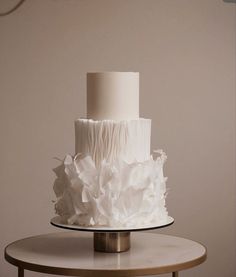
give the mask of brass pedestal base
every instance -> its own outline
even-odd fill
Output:
[[[95,232],[94,235],[94,249],[95,251],[113,253],[117,253],[127,251],[130,249],[130,232]]]

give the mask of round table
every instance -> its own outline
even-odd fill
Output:
[[[165,273],[172,273],[172,276],[177,277],[179,271],[199,265],[206,260],[206,248],[202,245],[196,242],[179,237],[150,233],[133,233],[131,238],[132,242],[131,248],[128,252],[118,253],[109,253],[95,252],[93,249],[93,239],[92,234],[73,231],[68,232],[61,232],[42,235],[26,238],[9,244],[5,249],[5,259],[10,263],[18,267],[18,277],[24,277],[24,269],[44,273],[72,276],[97,277],[116,277],[148,275],[155,275]]]

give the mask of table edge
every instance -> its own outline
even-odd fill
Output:
[[[97,277],[110,276],[119,277],[128,276],[133,276],[152,275],[168,273],[185,270],[199,265],[204,262],[207,258],[207,252],[206,248],[202,245],[204,247],[205,251],[203,255],[193,260],[182,263],[175,264],[161,267],[143,268],[118,269],[89,269],[67,268],[60,268],[51,266],[47,266],[38,264],[28,263],[14,258],[7,254],[7,247],[5,248],[4,253],[5,260],[11,264],[24,269],[27,270],[36,272],[52,274],[70,276],[75,276],[94,277],[95,272]]]

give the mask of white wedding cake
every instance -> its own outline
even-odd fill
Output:
[[[54,184],[54,189],[57,199],[55,206],[56,213],[61,217],[61,222],[83,226],[97,226],[133,228],[166,224],[168,220],[168,214],[165,206],[166,188],[166,179],[163,175],[163,165],[166,159],[165,153],[160,150],[150,154],[151,125],[151,119],[139,118],[139,73],[133,72],[104,72],[100,73],[87,73],[87,117],[75,120],[75,156],[67,155],[60,166],[53,170],[57,177]]]

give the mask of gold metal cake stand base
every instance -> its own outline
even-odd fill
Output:
[[[130,232],[95,232],[94,235],[94,249],[95,251],[112,253],[116,253],[128,251],[130,248]]]

